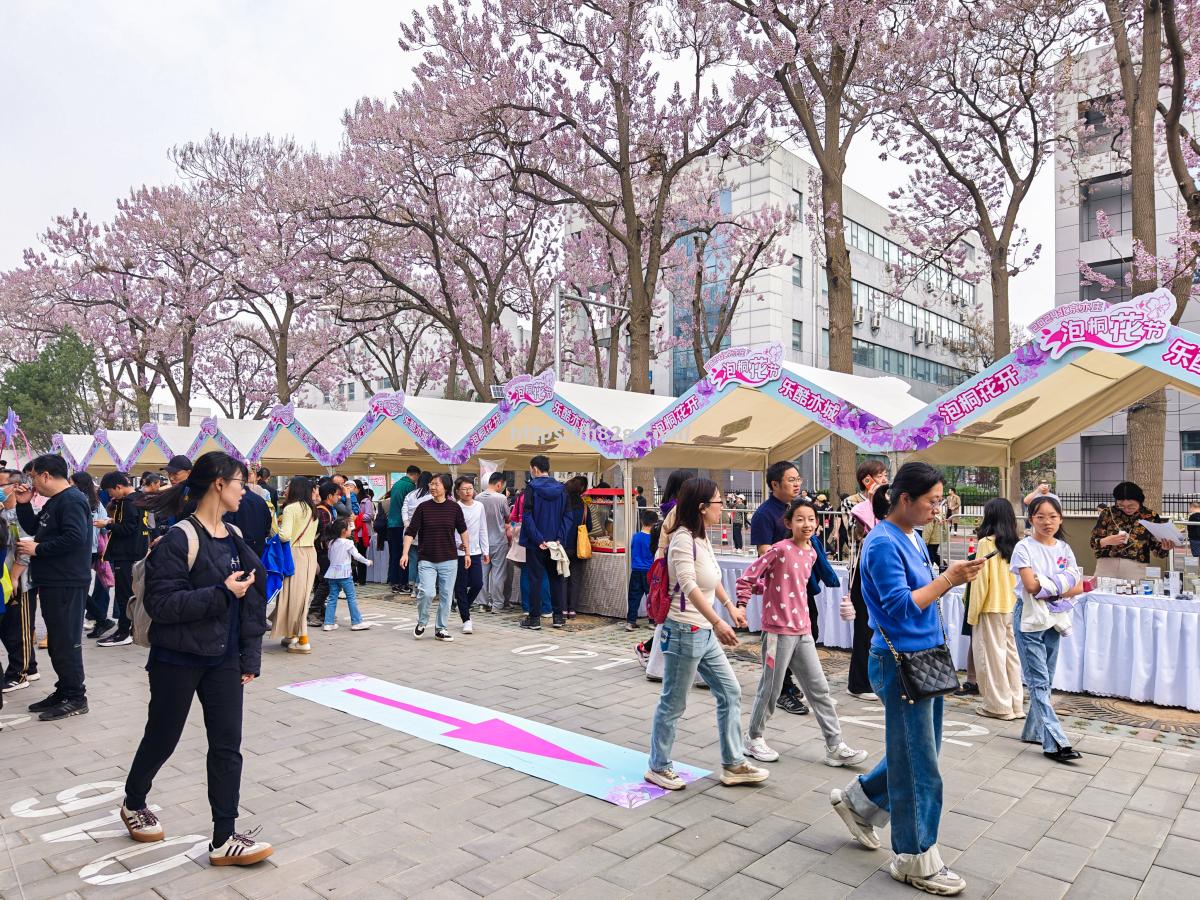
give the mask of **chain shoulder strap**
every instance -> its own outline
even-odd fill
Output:
[[[941,630],[943,634],[944,643],[948,644],[948,636],[942,614],[941,603],[942,597],[938,597],[931,605],[935,604]],[[877,624],[876,626],[896,661],[899,666],[901,658],[884,631],[881,625]],[[928,555],[928,550],[923,548],[922,555],[928,568],[932,569],[932,562]],[[937,579],[931,579],[931,582]]]

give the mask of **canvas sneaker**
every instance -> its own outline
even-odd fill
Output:
[[[415,639],[420,639],[426,630],[426,626],[418,623],[414,628],[413,633]]]
[[[449,642],[454,640],[453,636],[445,629],[435,629],[435,639],[440,641]]]
[[[119,811],[121,820],[125,825],[132,839],[139,842],[156,842],[164,840],[165,834],[164,828],[155,814],[148,809],[130,810],[123,803]]]
[[[779,759],[780,754],[768,746],[763,737],[753,738],[746,734],[744,740],[745,751],[749,755],[758,760],[766,762],[772,762]]]
[[[860,820],[849,806],[844,791],[840,789],[833,789],[830,795],[830,801],[834,810],[843,821],[852,837],[865,849],[874,850],[881,846],[880,840],[873,826]]]
[[[668,766],[665,770],[659,771],[648,769],[644,776],[644,780],[660,787],[666,790],[673,791],[680,790],[686,787],[686,782],[678,776],[673,767]]]
[[[733,767],[722,767],[721,777],[722,783],[729,786],[743,784],[754,784],[763,782],[769,777],[769,770],[757,767],[743,759],[743,762]]]
[[[825,764],[832,767],[853,766],[861,764],[869,755],[868,751],[851,748],[842,741],[835,747],[827,747],[824,760]]]
[[[6,694],[11,692],[29,687],[29,679],[25,676],[18,676],[20,677],[5,680],[1,691]]]
[[[208,853],[211,865],[252,865],[268,858],[273,852],[273,848],[269,843],[254,839],[260,828],[256,828],[245,834],[235,833],[224,843],[218,847],[210,843]]]
[[[966,884],[964,879],[944,866],[936,873],[926,876],[907,875],[898,870],[898,861],[894,858],[889,864],[889,874],[897,881],[908,884],[922,891],[939,896],[954,896],[965,890]]]

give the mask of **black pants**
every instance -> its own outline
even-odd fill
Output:
[[[742,550],[744,545],[743,536],[743,527],[739,524],[734,523],[732,527],[733,543],[735,549]]]
[[[352,559],[352,579],[355,584],[365,586],[367,582],[367,566],[364,564]],[[355,546],[359,553],[369,558],[368,554],[370,549],[369,545],[362,545],[356,541]]]
[[[102,584],[98,573],[94,574],[90,591],[85,604],[86,617],[99,624],[109,621],[108,616],[110,601],[108,589]],[[95,572],[98,557],[93,556],[93,572]]]
[[[46,624],[49,656],[58,678],[55,693],[63,700],[84,700],[86,695],[82,651],[82,635],[84,608],[89,588],[85,585],[77,587],[39,586],[39,594],[42,606],[42,615]]]
[[[470,610],[482,589],[483,585],[483,573],[482,554],[472,554],[471,559],[471,565],[469,569],[464,566],[465,556],[458,557],[458,566],[454,589],[456,603],[462,622],[468,622],[471,617]]]
[[[243,689],[238,658],[234,655],[216,667],[183,666],[152,662],[148,666],[150,698],[146,728],[132,763],[125,786],[127,808],[144,809],[154,778],[176,749],[187,719],[194,694],[199,696],[208,743],[207,762],[208,795],[214,824],[214,845],[221,845],[232,834],[238,810],[243,759],[240,752],[243,712]]]
[[[133,570],[134,562],[130,560],[115,560],[110,562],[114,577],[113,612],[117,619],[119,632],[123,634],[131,634],[131,622],[128,616],[127,609],[128,601],[133,595]]]
[[[941,567],[940,548],[941,544],[927,544],[926,546],[931,562],[935,565]]]
[[[544,571],[548,581],[553,618],[557,621],[564,619],[564,607],[565,581],[559,573],[557,565],[551,557],[549,549],[541,549],[537,547],[528,547],[526,557],[526,563],[531,585],[540,586]],[[529,615],[533,619],[539,619],[541,614],[541,590],[535,587],[536,598],[531,597]]]
[[[407,568],[401,567],[400,563],[403,553],[404,527],[388,527],[386,539],[389,553],[388,580],[390,586],[409,587],[410,583]]]
[[[874,632],[869,623],[868,612],[862,595],[861,584],[858,571],[852,571],[850,575],[851,579],[851,599],[854,610],[852,650],[847,691],[858,694],[873,692],[868,673],[869,651]]]
[[[586,562],[573,555],[569,555],[570,571],[565,590],[565,607],[567,611],[577,612],[582,588],[582,574]]]
[[[36,589],[22,591],[19,591],[7,607],[6,613],[0,620],[0,640],[3,644],[7,658],[7,665],[4,671],[4,680],[19,680],[23,675],[35,674],[37,670],[36,646],[34,624],[38,596]]]
[[[324,621],[326,602],[329,595],[329,585],[324,575],[330,565],[328,555],[318,552],[317,557],[318,568],[316,582],[310,600],[308,614],[310,618],[318,618]]]

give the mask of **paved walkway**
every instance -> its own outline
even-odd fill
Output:
[[[619,898],[636,893],[657,900],[698,897],[909,898],[919,895],[886,876],[887,851],[869,853],[853,846],[828,804],[828,792],[850,776],[821,764],[822,742],[812,717],[776,716],[770,742],[785,754],[760,788],[725,788],[711,778],[634,810],[627,810],[282,693],[275,688],[293,681],[357,671],[644,749],[658,686],[648,683],[609,629],[598,632],[522,632],[509,617],[478,616],[477,632],[447,645],[410,637],[412,603],[369,599],[362,605],[386,625],[368,632],[316,633],[309,658],[266,648],[263,678],[247,690],[241,827],[259,825],[278,849],[273,859],[254,869],[209,869],[203,853],[209,822],[205,783],[203,730],[195,710],[178,752],[161,774],[150,800],[159,805],[169,839],[165,845],[134,845],[112,814],[145,717],[144,651],[133,647],[86,650],[91,714],[51,725],[27,720],[23,708],[49,691],[51,678],[7,697],[0,740],[0,896],[5,898],[146,897],[264,898],[271,897]],[[1088,732],[1077,737],[1084,761],[1068,769],[1016,740],[1017,726],[978,718],[957,702],[947,712],[943,761],[946,803],[940,838],[944,857],[970,881],[966,896],[1038,900],[1061,897],[1200,898],[1200,753]],[[712,769],[719,764],[712,699],[695,691],[679,731],[676,758]],[[847,740],[878,755],[882,746],[881,708],[853,701],[834,675]],[[755,667],[737,662],[746,696],[754,689]]]

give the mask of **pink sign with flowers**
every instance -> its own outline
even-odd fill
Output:
[[[1111,305],[1101,300],[1083,301],[1056,307],[1032,323],[1028,329],[1043,350],[1055,361],[1070,350],[1080,347],[1100,349],[1118,353],[1127,353],[1163,340],[1170,326],[1170,318],[1175,308],[1175,300],[1169,290],[1162,288],[1126,302]]]

